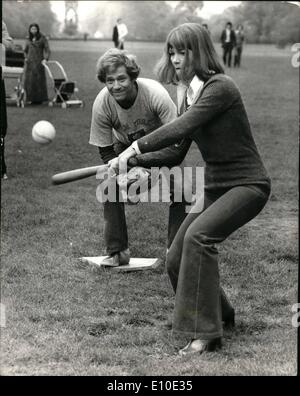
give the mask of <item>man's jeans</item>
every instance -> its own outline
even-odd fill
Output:
[[[233,46],[232,43],[224,43],[223,46],[223,59],[224,65],[231,67],[231,63],[232,55]]]
[[[242,46],[237,46],[235,49],[234,63],[234,67],[240,67],[241,63],[242,50]]]
[[[104,203],[104,219],[105,223],[104,230],[104,236],[107,252],[110,255],[116,252],[124,250],[128,248],[128,237],[126,219],[124,202],[107,202]],[[168,236],[167,247],[169,248],[180,226],[187,215],[186,208],[190,204],[186,202],[183,194],[182,202],[174,202],[174,187],[175,189],[174,179],[171,179],[170,188],[170,199],[171,201],[169,209],[168,230]],[[117,155],[118,155],[128,147],[120,142],[115,142],[114,149]],[[119,190],[117,185],[116,197],[119,197]],[[184,169],[184,161],[180,167]]]
[[[226,191],[205,192],[204,209],[199,213],[190,213],[183,222],[174,239],[167,256],[166,264],[171,283],[176,294],[173,321],[173,332],[192,338],[210,339],[222,336],[222,318],[233,309],[219,283],[218,256],[218,251],[215,244],[222,242],[232,233],[255,217],[266,204],[270,192],[268,188],[262,188],[257,185],[236,186]]]
[[[104,219],[105,223],[104,232],[104,236],[108,255],[128,248],[128,237],[124,202],[112,202],[106,201],[104,204]],[[171,183],[171,201],[169,209],[168,236],[167,246],[169,248],[179,228],[187,214],[185,209],[188,204],[183,197],[183,202],[176,202],[172,201],[173,195],[172,187],[173,189],[175,184]],[[116,195],[118,198],[119,192],[118,185]]]

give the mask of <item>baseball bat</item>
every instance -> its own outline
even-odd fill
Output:
[[[109,170],[108,169],[108,165],[104,163],[104,165],[81,168],[68,171],[56,174],[52,176],[52,184],[57,185],[58,185],[71,182],[92,176],[97,174],[98,170],[105,171]]]

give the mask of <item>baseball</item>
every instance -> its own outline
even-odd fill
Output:
[[[32,129],[32,137],[34,141],[40,144],[50,144],[55,137],[56,133],[56,131],[54,127],[50,122],[42,120],[43,121],[40,121],[35,124],[34,125]]]

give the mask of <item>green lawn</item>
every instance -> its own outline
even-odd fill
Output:
[[[268,46],[246,46],[241,69],[229,71],[241,89],[255,137],[273,184],[273,193],[264,211],[254,220],[230,237],[220,248],[220,267],[222,282],[236,309],[237,325],[234,331],[225,333],[224,347],[220,352],[184,360],[176,355],[178,341],[174,344],[170,333],[159,326],[172,311],[174,298],[163,264],[157,270],[122,274],[83,265],[77,258],[104,254],[102,206],[96,200],[97,179],[92,178],[56,187],[50,185],[51,175],[61,171],[99,164],[97,149],[88,144],[92,101],[101,87],[95,78],[95,61],[112,44],[107,42],[77,43],[51,42],[52,58],[62,63],[70,78],[77,81],[80,96],[85,102],[84,109],[67,109],[42,107],[8,108],[9,128],[6,143],[6,152],[9,180],[2,183],[1,240],[2,268],[1,293],[6,309],[6,327],[1,328],[1,375],[292,375],[296,374],[296,329],[292,327],[292,305],[297,302],[298,135],[299,71],[291,66],[291,52]],[[168,209],[167,204],[141,204],[127,207],[128,223],[132,256],[157,257],[164,258]],[[142,76],[152,78],[154,65],[162,51],[162,43],[128,43],[127,48],[136,54],[143,70]],[[57,137],[50,146],[39,146],[30,138],[33,123],[44,118],[56,125]],[[192,147],[188,155],[188,164],[202,165],[196,148]],[[169,90],[174,98],[174,89]]]

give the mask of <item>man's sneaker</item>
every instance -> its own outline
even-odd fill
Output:
[[[128,265],[130,261],[130,253],[129,249],[126,249],[120,252],[119,253],[119,265]]]
[[[118,252],[114,253],[103,260],[101,264],[105,266],[110,266],[115,267],[123,265],[128,265],[130,260],[130,254],[129,249],[125,249],[125,250]]]
[[[106,266],[117,266],[119,265],[116,261],[118,258],[117,254],[113,254],[113,255],[108,256],[102,260],[101,265]]]
[[[8,178],[7,174],[4,173],[2,177],[4,180],[7,180]]]

